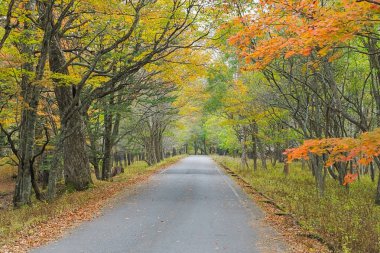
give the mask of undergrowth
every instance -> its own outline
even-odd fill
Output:
[[[279,164],[274,167],[264,170],[260,168],[255,172],[251,169],[240,170],[240,160],[236,158],[215,156],[214,158],[217,162],[226,166],[238,174],[248,182],[255,188],[273,199],[276,203],[285,208],[286,211],[293,214],[300,223],[302,227],[313,233],[323,237],[328,242],[335,247],[337,252],[352,253],[373,253],[380,252],[379,242],[380,234],[380,207],[375,206],[374,201],[374,196],[376,187],[376,183],[372,182],[369,177],[365,176],[351,185],[349,191],[329,177],[326,182],[326,192],[324,197],[318,197],[316,193],[315,182],[310,171],[307,169],[302,170],[300,164],[295,163],[290,166],[290,175],[286,177],[283,173],[283,164]]]
[[[158,164],[150,167],[144,162],[137,162],[132,165],[125,168],[125,173],[119,175],[113,178],[112,182],[107,182],[94,180],[94,186],[89,189],[89,190],[81,192],[67,192],[63,194],[54,201],[49,203],[45,202],[41,202],[34,200],[32,206],[26,206],[20,209],[0,210],[0,246],[14,240],[14,236],[21,231],[32,230],[33,226],[45,221],[66,213],[69,213],[81,207],[96,202],[99,198],[106,199],[112,197],[116,193],[121,191],[126,187],[128,182],[133,180],[143,175],[148,175],[181,159],[184,156],[176,156],[178,157],[169,158]],[[107,192],[112,192],[113,195],[108,195]]]

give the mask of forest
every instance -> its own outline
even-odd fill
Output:
[[[53,209],[61,213],[69,195],[81,196],[80,203],[90,194],[100,199],[111,189],[115,191],[120,178],[149,171],[152,167],[190,155],[210,155],[219,165],[229,168],[284,209],[309,235],[327,245],[331,252],[380,252],[380,0],[259,0],[255,1],[141,0],[111,1],[87,0],[0,0],[0,249],[25,226],[39,224],[50,217],[50,213],[33,220],[34,210]]]

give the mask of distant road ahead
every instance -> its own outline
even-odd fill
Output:
[[[78,253],[82,252],[95,253],[208,253],[217,252],[240,253],[273,252],[286,252],[284,244],[275,231],[262,222],[263,214],[229,177],[222,172],[210,158],[202,156],[194,156],[185,159],[161,173],[154,176],[146,183],[136,188],[135,192],[120,197],[114,207],[105,210],[104,215],[90,222],[85,223],[60,240],[31,252],[38,253]]]

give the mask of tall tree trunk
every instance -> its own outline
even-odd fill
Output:
[[[22,80],[22,95],[24,104],[27,105],[22,112],[20,132],[20,140],[18,153],[19,159],[18,172],[14,195],[13,202],[15,207],[20,207],[26,204],[31,204],[32,175],[33,166],[32,161],[34,154],[35,129],[37,118],[38,97],[39,95],[32,86],[29,81],[29,77],[24,76]],[[27,64],[22,68],[26,71],[32,71],[33,69],[31,65]]]
[[[147,137],[145,140],[145,144],[146,158],[146,162],[149,164],[147,165],[152,165],[157,163],[155,148],[154,141],[151,137]]]
[[[76,190],[83,190],[88,189],[92,182],[90,171],[88,154],[87,153],[86,140],[84,128],[84,123],[79,104],[74,105],[73,101],[76,96],[76,89],[73,85],[69,85],[65,83],[60,83],[60,80],[55,80],[57,83],[55,89],[54,89],[61,117],[61,123],[65,132],[64,131],[65,138],[63,142],[63,155],[64,165],[65,181],[66,185],[75,189]],[[65,58],[60,46],[60,39],[55,35],[50,42],[50,67],[52,72],[68,75],[69,73]]]
[[[376,156],[374,160],[379,170],[379,173],[378,178],[376,191],[375,198],[375,203],[376,205],[380,205],[380,159],[377,157]]]
[[[265,153],[265,149],[263,144],[259,138],[256,138],[258,145],[260,156],[261,161],[262,165],[262,168],[266,170],[267,168],[267,158]]]
[[[380,174],[379,172],[377,186],[376,190],[375,201],[375,203],[376,205],[380,205]],[[378,166],[380,166],[379,164]]]
[[[113,95],[111,95],[108,102],[106,104],[104,119],[104,133],[103,137],[104,147],[104,152],[102,168],[102,179],[105,180],[109,180],[111,176],[112,162],[111,153],[112,155],[112,136],[113,118],[112,114],[111,109],[114,103],[114,99]]]
[[[325,188],[325,178],[323,174],[324,163],[322,158],[318,156],[314,155],[311,154],[310,157],[311,164],[313,172],[314,172],[316,187],[317,191],[319,196],[324,196]]]
[[[372,182],[375,182],[375,172],[374,165],[372,162],[369,167],[370,175]],[[379,197],[380,199],[380,196]]]
[[[371,88],[372,90],[372,95],[374,99],[376,107],[376,121],[377,127],[380,127],[380,59],[379,48],[377,45],[378,42],[377,39],[369,38],[367,44],[369,59],[372,71],[372,78],[373,80]],[[375,162],[378,168],[379,172],[376,194],[375,199],[375,203],[380,206],[380,160],[377,158],[375,158]],[[374,181],[375,174],[373,171],[373,164],[371,164],[371,177]]]
[[[153,128],[153,132],[151,133],[152,143],[154,143],[153,146],[154,147],[153,151],[155,154],[156,159],[155,163],[157,163],[161,161],[162,153],[160,146],[160,139],[158,131],[158,129],[155,129],[155,125]]]
[[[86,117],[86,121],[87,131],[89,138],[90,143],[89,147],[90,151],[90,155],[89,158],[90,162],[94,168],[95,175],[98,180],[101,180],[101,172],[99,164],[100,162],[98,146],[98,134],[100,131],[100,120],[98,115],[95,123],[91,123],[90,121],[90,117],[87,112]],[[93,129],[92,126],[96,126]]]
[[[119,111],[118,111],[115,113],[114,114],[112,110],[108,113],[111,113],[113,121],[113,125],[111,139],[111,146],[112,144],[111,150],[117,145],[117,141],[119,134],[121,119],[121,115]],[[120,95],[119,95],[116,102],[117,105],[120,105],[122,102],[123,97]],[[112,97],[111,104],[112,102],[111,106],[113,106],[113,99]],[[121,166],[123,166],[122,163]],[[112,94],[111,96],[113,96]],[[124,160],[125,162],[125,159]]]
[[[246,127],[244,126],[242,126],[241,133],[241,146],[242,150],[241,159],[241,169],[246,169],[248,167],[247,154],[247,138]]]
[[[204,154],[204,155],[208,155],[207,151],[206,138],[204,135],[203,140]]]
[[[131,162],[131,154],[129,151],[127,154],[127,164],[129,167],[132,163]]]
[[[159,123],[154,123],[152,129],[151,136],[154,148],[154,150],[153,148],[155,154],[156,160],[155,162],[157,163],[163,160],[164,158],[164,153],[162,141],[162,131],[160,126]]]
[[[256,122],[255,121],[252,125],[252,143],[253,161],[254,164],[253,167],[256,172],[258,168],[257,164],[258,154],[258,149],[257,145],[258,139],[258,127]]]
[[[92,165],[93,165],[96,177],[99,181],[101,178],[100,169],[99,164],[100,160],[98,157],[97,143],[95,133],[90,133],[89,127],[88,126],[88,130],[90,142],[90,152],[91,154],[89,158]]]
[[[369,60],[372,72],[372,79],[373,81],[371,87],[372,95],[374,99],[376,107],[376,123],[379,128],[380,126],[380,59],[379,48],[377,45],[377,39],[373,38],[369,38],[367,42],[365,43],[368,50]]]
[[[13,201],[15,207],[19,207],[31,203],[31,188],[34,188],[37,198],[41,199],[41,194],[35,180],[34,169],[34,154],[35,134],[37,119],[37,113],[40,96],[41,88],[35,81],[42,80],[45,67],[47,60],[48,49],[51,35],[51,30],[50,23],[52,16],[52,2],[43,3],[39,3],[39,15],[43,17],[41,20],[45,30],[43,40],[41,46],[41,51],[36,68],[36,70],[28,58],[21,68],[24,71],[21,82],[21,94],[24,106],[22,110],[22,115],[20,129],[20,140],[19,147],[17,154],[19,161],[18,172]],[[21,44],[21,53],[31,58],[34,56],[34,48],[26,44]],[[34,27],[31,22],[25,21],[24,26],[25,34],[26,38],[30,37],[29,31]],[[30,0],[25,5],[26,10],[31,11],[35,10],[36,6],[36,1]],[[30,74],[35,73],[34,79],[32,81]]]
[[[56,198],[56,193],[57,187],[56,189],[57,179],[58,179],[60,174],[62,174],[61,157],[62,150],[63,136],[59,136],[59,141],[56,147],[55,153],[51,164],[49,172],[48,185],[48,192],[47,196],[50,201]]]

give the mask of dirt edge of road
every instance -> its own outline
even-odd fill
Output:
[[[265,222],[272,226],[284,239],[284,240],[289,246],[292,253],[307,253],[312,252],[325,253],[329,253],[333,252],[331,246],[326,243],[321,237],[311,234],[300,226],[297,220],[293,215],[288,213],[280,207],[280,206],[267,196],[257,190],[232,170],[219,162],[214,160],[217,165],[238,184],[251,199],[256,204],[261,208],[265,215]]]
[[[61,238],[84,222],[93,220],[101,215],[106,208],[113,205],[115,199],[142,183],[147,181],[151,176],[160,172],[178,163],[186,157],[184,156],[179,156],[178,159],[173,159],[156,166],[152,169],[136,175],[126,181],[116,182],[111,183],[107,186],[91,189],[88,196],[89,200],[81,207],[38,223],[24,228],[18,233],[14,235],[14,238],[0,247],[0,252],[5,253],[22,253],[27,252],[31,249],[39,247]]]

